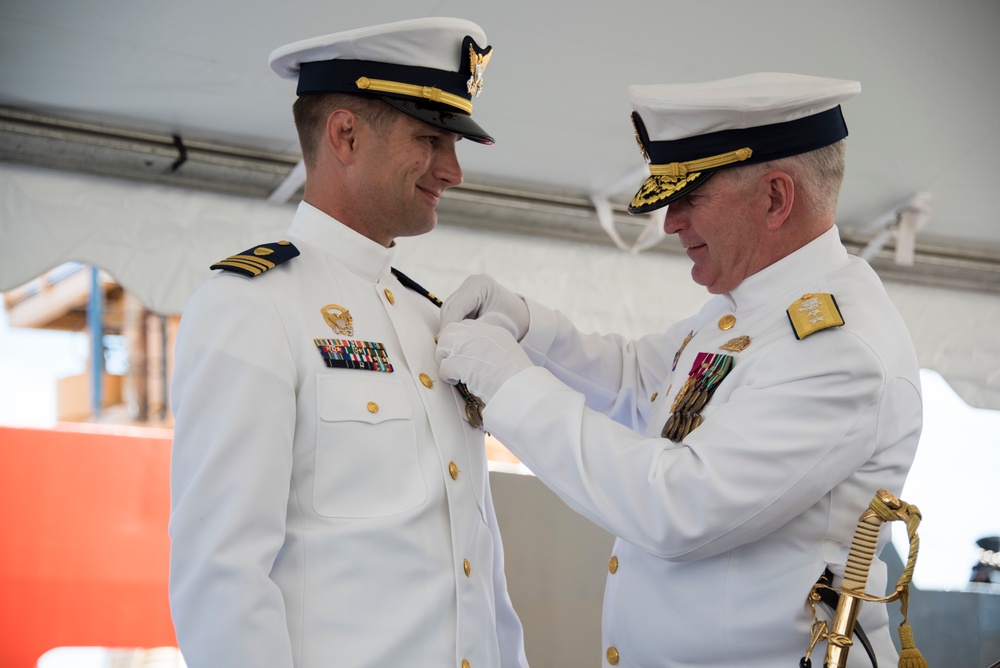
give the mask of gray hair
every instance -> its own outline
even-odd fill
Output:
[[[818,216],[833,218],[836,211],[837,203],[845,172],[846,138],[835,143],[809,152],[741,168],[734,169],[740,180],[758,177],[771,170],[778,170],[788,173],[796,183],[796,195],[804,200],[808,210]]]

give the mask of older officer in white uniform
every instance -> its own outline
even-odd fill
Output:
[[[805,597],[827,566],[839,584],[856,521],[880,487],[899,494],[913,457],[922,423],[917,361],[907,331],[872,268],[846,251],[832,222],[843,172],[843,146],[847,131],[839,104],[861,90],[856,82],[771,73],[693,85],[634,86],[630,90],[636,135],[651,172],[629,208],[639,213],[670,204],[664,230],[677,235],[693,263],[692,277],[715,296],[693,317],[636,341],[579,332],[560,314],[512,294],[486,277],[471,278],[446,304],[438,352],[443,379],[462,380],[485,401],[484,424],[573,509],[617,536],[609,567],[603,616],[604,666],[772,668],[797,665],[809,644],[811,619]],[[896,662],[884,605],[865,604],[859,618],[882,665]],[[869,580],[870,592],[885,593],[885,567],[877,561]],[[869,665],[865,652],[856,643],[850,665]]]
[[[395,237],[424,233],[434,227],[440,193],[463,180],[454,145],[463,137],[488,145],[493,140],[471,119],[472,99],[484,85],[483,71],[491,52],[481,28],[466,20],[440,18],[409,21],[335,34],[286,46],[272,53],[271,67],[283,77],[299,79],[295,113],[307,169],[305,195],[285,238],[224,259],[186,306],[178,339],[172,401],[177,420],[172,465],[171,569],[170,598],[180,647],[190,668],[401,668],[406,667],[501,668],[526,666],[521,626],[507,595],[502,550],[488,482],[483,435],[465,420],[466,403],[453,386],[439,380],[433,345],[439,322],[439,302],[392,268]]]

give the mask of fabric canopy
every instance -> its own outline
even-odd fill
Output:
[[[208,274],[211,263],[260,243],[282,239],[295,207],[262,201],[4,164],[0,164],[0,290],[10,290],[67,261],[98,265],[155,313],[180,314],[187,298]],[[400,241],[395,265],[440,297],[448,295],[471,273],[488,273],[516,291],[562,311],[585,330],[636,336],[658,330],[696,310],[710,295],[690,280],[688,259],[664,253],[627,254],[615,248],[441,224],[433,233]],[[1000,329],[1000,295],[888,282],[887,288],[909,327],[922,366],[937,371],[971,406],[1000,410],[1000,354],[994,338]]]

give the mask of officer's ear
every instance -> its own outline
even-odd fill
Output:
[[[358,142],[358,134],[361,124],[361,119],[353,112],[347,109],[336,109],[327,116],[324,138],[325,142],[334,155],[338,157],[342,163],[349,164],[354,161]]]
[[[773,231],[779,229],[791,214],[795,196],[795,184],[790,175],[782,171],[774,171],[764,174],[761,178],[760,184],[765,190],[768,203],[768,208],[766,214],[766,224],[768,229]]]

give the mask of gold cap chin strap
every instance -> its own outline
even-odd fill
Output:
[[[744,161],[750,158],[753,152],[748,146],[733,151],[701,159],[683,162],[675,162],[664,164],[650,164],[650,176],[666,176],[676,178],[685,177],[690,172],[698,172]]]
[[[472,102],[452,93],[434,87],[418,85],[379,79],[371,79],[367,77],[359,77],[355,83],[359,89],[396,94],[425,99],[451,106],[471,115],[473,107]]]

